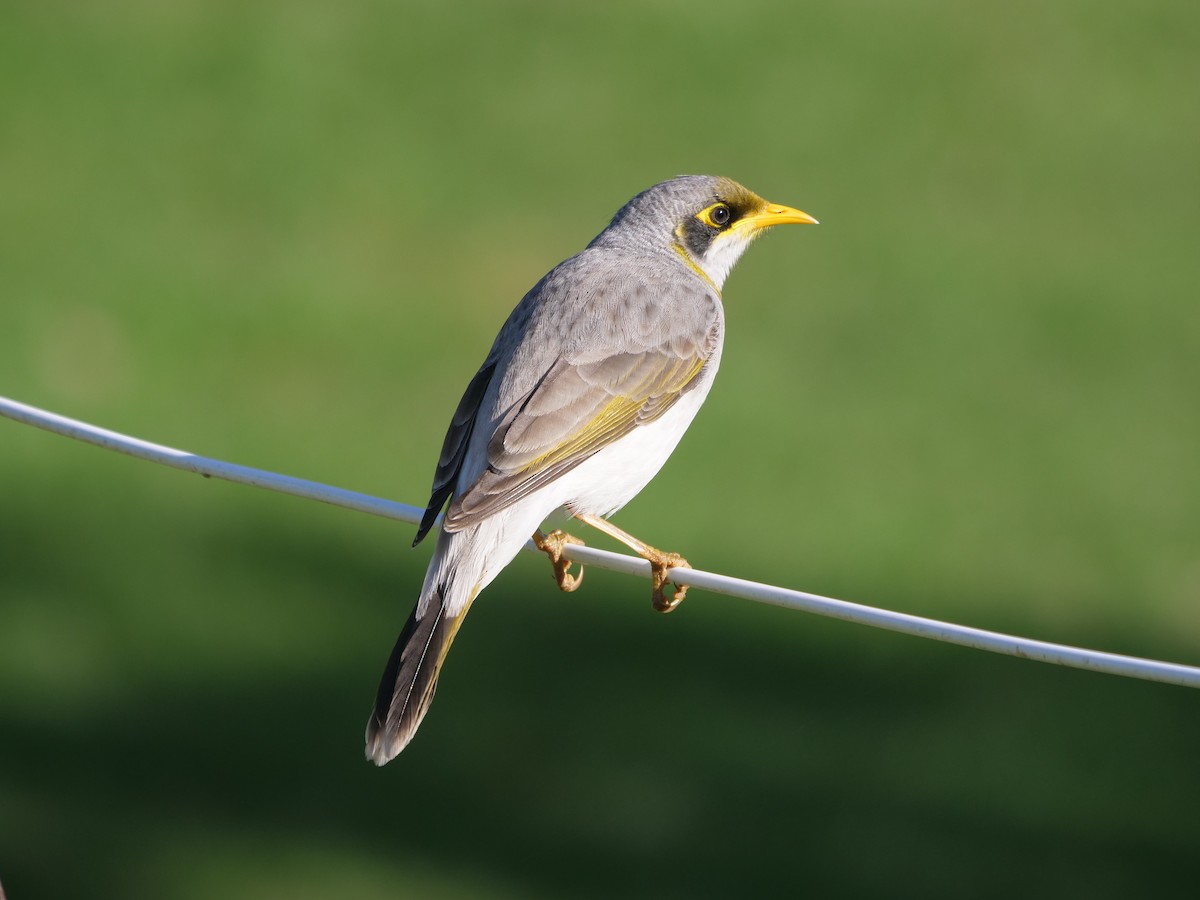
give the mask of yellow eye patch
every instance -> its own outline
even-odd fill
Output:
[[[706,208],[696,215],[696,219],[708,227],[719,229],[727,227],[734,217],[730,206],[723,202],[718,202]]]

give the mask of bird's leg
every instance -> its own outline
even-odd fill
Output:
[[[553,567],[555,579],[560,589],[565,592],[573,592],[582,584],[584,572],[581,564],[577,577],[568,573],[572,561],[565,558],[562,552],[564,547],[569,544],[584,545],[584,541],[557,529],[545,535],[539,528],[532,537],[535,546],[549,557]]]
[[[690,567],[688,561],[678,554],[659,550],[641,541],[604,519],[584,513],[574,516],[579,520],[599,530],[627,546],[650,563],[652,571],[652,603],[655,610],[664,613],[672,612],[684,599],[688,589],[687,585],[674,584],[675,590],[668,598],[664,589],[669,582],[667,570],[677,567]]]

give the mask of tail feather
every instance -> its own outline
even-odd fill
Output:
[[[368,722],[366,737],[366,757],[381,767],[401,752],[414,736],[434,697],[441,665],[469,607],[469,602],[456,613],[447,613],[445,585],[438,585],[425,603],[417,603],[396,643],[382,677],[373,712]]]

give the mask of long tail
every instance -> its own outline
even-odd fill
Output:
[[[433,699],[441,667],[455,637],[477,594],[517,551],[517,547],[507,548],[500,555],[495,552],[498,529],[485,527],[450,534],[439,528],[436,546],[425,577],[420,597],[397,640],[382,676],[366,732],[366,757],[381,766],[396,757],[413,738]]]
[[[441,666],[459,629],[477,595],[513,557],[537,526],[540,510],[533,508],[514,522],[498,517],[454,534],[439,530],[437,545],[429,565],[419,599],[395,645],[384,671],[366,733],[366,757],[381,767],[399,754],[412,739],[433,699]]]
[[[438,585],[425,602],[419,602],[411,614],[394,647],[382,677],[373,712],[368,722],[366,736],[366,757],[381,767],[401,752],[415,734],[433,699],[441,666],[467,610],[463,609],[456,614],[448,613],[444,585]]]

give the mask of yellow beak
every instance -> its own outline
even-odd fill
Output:
[[[758,212],[745,216],[739,220],[735,227],[743,227],[749,229],[752,233],[761,229],[782,224],[819,224],[815,218],[804,212],[790,207],[771,203],[766,203]]]

